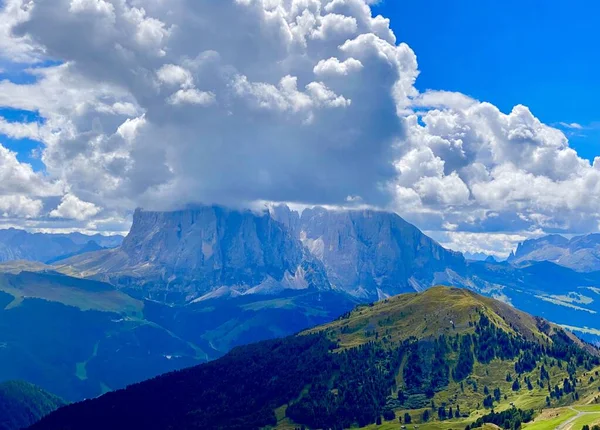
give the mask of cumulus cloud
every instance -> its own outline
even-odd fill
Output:
[[[19,165],[14,172],[57,198],[50,212],[45,206],[37,212],[95,226],[127,219],[133,208],[170,209],[199,202],[249,205],[257,201],[283,201],[301,204],[345,205],[351,203],[393,209],[426,230],[444,234],[444,244],[476,250],[474,235],[499,234],[525,236],[541,230],[577,232],[597,230],[600,217],[600,158],[592,163],[577,156],[563,132],[540,122],[527,107],[519,105],[506,114],[493,105],[456,92],[430,90],[419,94],[414,85],[419,73],[415,54],[409,46],[397,41],[386,18],[373,15],[368,0],[174,0],[167,2],[148,0],[49,0],[32,4],[19,0],[7,0],[0,13],[0,47],[10,59],[32,65],[41,60],[52,60],[52,65],[28,69],[34,83],[0,82],[0,105],[38,112],[43,122],[15,124],[0,120],[0,133],[16,138],[27,137],[43,142],[44,177]],[[37,197],[21,186],[19,194],[35,201]],[[494,240],[498,249],[513,240]],[[576,122],[562,125],[563,129],[578,129]]]
[[[215,95],[211,92],[203,92],[196,89],[180,89],[175,93],[170,96],[167,100],[169,104],[175,105],[188,104],[193,104],[207,106],[213,104],[216,100]]]
[[[56,209],[52,210],[49,214],[51,217],[58,218],[72,219],[82,221],[94,216],[99,213],[101,209],[92,203],[83,201],[71,194],[66,194],[62,199],[60,203]]]
[[[330,204],[343,203],[350,194],[372,204],[386,205],[390,196],[383,185],[394,177],[392,142],[403,130],[395,108],[416,93],[412,85],[418,73],[415,55],[406,44],[397,45],[385,19],[373,16],[364,0],[290,2],[179,0],[172,2],[88,0],[55,0],[36,4],[23,21],[14,26],[13,33],[43,47],[47,56],[63,64],[35,71],[37,82],[25,85],[3,82],[5,103],[23,109],[38,110],[53,133],[44,140],[43,160],[50,175],[66,182],[73,194],[98,206],[130,210],[137,205],[164,210],[193,202],[248,203],[260,199]],[[133,119],[143,115],[143,126],[130,133]],[[363,84],[371,80],[379,83],[373,89]]]
[[[408,196],[412,196],[415,218],[427,218],[431,228],[443,228],[445,222],[457,226],[460,231],[485,232],[493,228],[511,231],[531,231],[540,228],[550,231],[594,231],[598,226],[600,203],[600,163],[583,160],[568,144],[567,138],[561,131],[543,124],[525,106],[517,106],[508,114],[502,113],[493,105],[476,101],[459,94],[427,92],[414,100],[418,107],[428,105],[436,108],[406,116],[408,135],[401,148],[402,154],[396,162],[398,174],[394,189],[400,203]]]
[[[42,201],[38,199],[33,199],[23,195],[5,195],[0,198],[0,214],[4,217],[19,217],[27,219],[39,216],[43,207]]]
[[[348,74],[359,70],[363,68],[363,66],[361,62],[353,58],[349,58],[344,61],[340,62],[335,56],[326,60],[320,60],[314,68],[313,70],[315,75],[319,76],[336,75],[348,75]]]

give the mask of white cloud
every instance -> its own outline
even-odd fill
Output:
[[[333,57],[326,60],[322,60],[315,66],[313,70],[316,75],[320,76],[337,75],[341,75],[345,76],[351,73],[359,70],[363,68],[363,66],[361,62],[353,58],[350,58],[344,61],[340,62],[338,58]]]
[[[445,242],[484,250],[485,239],[474,244],[476,234],[526,235],[541,230],[576,232],[595,230],[600,222],[600,157],[593,164],[579,157],[562,131],[542,123],[523,105],[505,114],[493,105],[456,92],[430,90],[419,94],[414,85],[419,73],[415,54],[407,44],[397,42],[386,18],[372,15],[368,0],[306,0],[296,1],[204,0],[140,1],[100,0],[49,0],[32,5],[21,0],[7,0],[0,11],[0,50],[9,61],[34,63],[42,59],[58,60],[63,64],[28,70],[35,83],[0,82],[0,106],[37,111],[43,120],[38,123],[14,123],[0,120],[0,132],[14,138],[27,137],[41,141],[45,176],[34,172],[4,148],[0,170],[0,195],[19,195],[34,201],[54,196],[53,213],[85,228],[113,219],[123,220],[138,205],[151,209],[169,209],[196,202],[250,204],[257,201],[284,201],[302,204],[344,205],[351,202],[393,209],[426,230],[453,232]],[[512,241],[494,239],[495,253]],[[565,122],[563,129],[580,129],[581,124]],[[87,215],[74,218],[70,206]]]
[[[39,123],[35,122],[10,122],[1,116],[0,117],[0,133],[13,139],[24,139],[41,140],[41,127]]]
[[[4,217],[32,218],[39,216],[43,207],[42,201],[38,199],[34,199],[21,195],[3,195],[0,199],[0,215]]]
[[[575,129],[579,130],[583,129],[583,126],[581,124],[577,123],[569,123],[561,122],[558,124],[565,128],[571,129]]]
[[[180,86],[183,88],[190,88],[194,86],[193,77],[190,71],[180,66],[175,65],[171,64],[165,64],[156,72],[158,78],[160,82],[169,85],[175,85]]]
[[[167,100],[169,104],[175,105],[188,104],[194,104],[198,105],[207,106],[215,103],[216,99],[214,93],[210,92],[204,92],[193,88],[191,89],[180,89],[175,93],[170,96]]]
[[[34,4],[31,0],[5,0],[0,11],[0,58],[4,58],[10,61],[21,63],[32,63],[38,61],[42,53],[43,49],[36,45],[27,35],[21,36],[14,35],[13,28],[23,22],[27,21]]]
[[[539,237],[541,232],[496,233],[454,232],[449,229],[451,231],[428,231],[427,234],[434,238],[444,246],[461,252],[473,254],[482,253],[495,256],[500,259],[506,259],[509,255],[511,250],[515,249],[519,243],[531,238]]]
[[[92,203],[83,201],[71,194],[66,194],[56,209],[52,210],[49,214],[51,217],[58,218],[62,218],[78,220],[80,221],[88,219],[99,213],[101,209]]]
[[[71,0],[69,7],[69,11],[76,14],[79,13],[90,13],[102,15],[109,19],[114,21],[115,18],[114,13],[114,9],[113,5],[109,2],[102,0]]]
[[[20,162],[17,158],[17,154],[0,145],[0,200],[7,196],[20,194],[31,197],[41,197],[54,196],[61,193],[63,187],[58,183],[50,183],[39,173],[34,172],[31,165]]]

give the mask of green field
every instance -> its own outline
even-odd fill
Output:
[[[544,411],[534,422],[524,425],[524,428],[531,430],[549,430],[554,429],[561,424],[576,416],[577,412],[568,408],[563,408],[561,409],[556,409]]]
[[[600,423],[600,405],[575,405],[570,407],[544,410],[533,422],[523,427],[528,430],[551,430],[559,428],[562,430],[579,430],[585,425],[591,425]]]

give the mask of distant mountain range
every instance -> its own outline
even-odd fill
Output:
[[[578,236],[568,239],[559,235],[550,235],[535,239],[526,240],[518,246],[517,250],[509,256],[508,260],[510,263],[518,265],[524,262],[533,261],[547,261],[582,272],[587,272],[600,271],[600,234],[591,234],[583,236]]]
[[[86,235],[79,233],[60,234],[32,233],[22,230],[11,228],[0,230],[0,262],[19,260],[25,260],[50,263],[82,253],[107,248],[119,246],[123,240],[123,236]]]
[[[216,361],[162,376],[95,399],[67,406],[49,415],[33,426],[32,430],[59,429],[120,429],[143,428],[172,429],[223,429],[256,430],[263,428],[293,428],[338,429],[363,427],[389,420],[389,428],[415,423],[456,428],[470,426],[479,416],[481,422],[491,422],[507,428],[517,428],[533,418],[534,411],[543,407],[573,404],[577,399],[592,398],[597,394],[600,381],[592,376],[600,363],[598,350],[583,343],[571,334],[545,320],[521,312],[503,303],[465,290],[436,287],[422,293],[403,294],[368,306],[361,306],[333,322],[290,337],[239,347]],[[493,415],[493,408],[508,412],[501,416]],[[439,421],[452,420],[445,426]]]

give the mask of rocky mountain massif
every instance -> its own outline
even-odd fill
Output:
[[[131,294],[171,303],[184,303],[222,296],[237,296],[247,294],[270,294],[288,290],[330,290],[331,286],[325,275],[322,264],[309,253],[285,228],[266,213],[258,214],[248,211],[237,211],[215,206],[206,206],[196,209],[174,212],[150,212],[139,210],[134,213],[132,229],[119,248],[86,254],[62,261],[59,268],[64,271],[72,270],[80,276],[102,279],[127,289]]]
[[[0,262],[19,260],[26,260],[47,263],[55,262],[81,253],[119,246],[122,242],[123,236],[104,236],[99,234],[90,236],[79,233],[59,234],[31,233],[21,230],[12,228],[0,230]]]
[[[551,235],[525,241],[518,246],[516,252],[512,253],[508,259],[510,263],[518,265],[524,262],[533,261],[547,261],[582,272],[587,272],[600,271],[600,234],[590,234],[583,236],[578,236],[568,239],[559,235]]]
[[[61,262],[59,270],[105,280],[151,298],[176,303],[182,303],[225,295],[243,295],[305,289],[332,290],[363,300],[375,300],[404,292],[419,291],[448,278],[447,269],[464,269],[465,259],[459,254],[445,249],[395,214],[369,210],[359,211],[330,211],[322,208],[308,209],[300,215],[285,206],[275,208],[272,214],[230,210],[224,208],[207,206],[178,212],[158,212],[136,211],[130,233],[119,248],[81,255]]]
[[[465,261],[461,254],[445,249],[414,226],[393,213],[369,210],[329,210],[319,207],[304,210],[301,214],[290,210],[287,206],[276,206],[272,211],[273,218],[284,224],[325,267],[328,278],[334,287],[356,297],[369,300],[379,299],[405,292],[420,291],[448,279],[448,270],[464,270]]]
[[[100,397],[64,407],[41,420],[31,429],[127,429],[131,428],[224,429],[295,428],[302,427],[339,429],[381,423],[382,419],[409,424],[451,420],[453,428],[464,428],[475,421],[492,423],[515,429],[532,419],[536,410],[548,406],[568,405],[597,394],[600,379],[593,377],[599,369],[598,351],[553,324],[518,311],[504,303],[480,296],[466,290],[437,287],[422,293],[405,294],[370,305],[361,306],[331,323],[291,337],[239,347],[217,361],[161,376]],[[491,411],[495,409],[503,412],[500,416]]]
[[[83,254],[57,263],[54,267],[64,273],[106,281],[135,297],[179,305],[226,297],[275,296],[287,291],[303,292],[328,291],[355,301],[370,302],[404,292],[421,291],[436,284],[464,287],[505,301],[525,310],[565,325],[591,340],[598,340],[600,325],[597,318],[600,304],[600,272],[581,272],[547,261],[497,262],[491,259],[484,261],[466,261],[461,254],[447,250],[396,214],[370,210],[330,210],[319,207],[296,212],[285,206],[274,207],[268,212],[237,211],[218,207],[204,206],[177,212],[160,212],[136,211],[131,231],[119,248]],[[522,250],[536,248],[530,244],[521,246]]]

